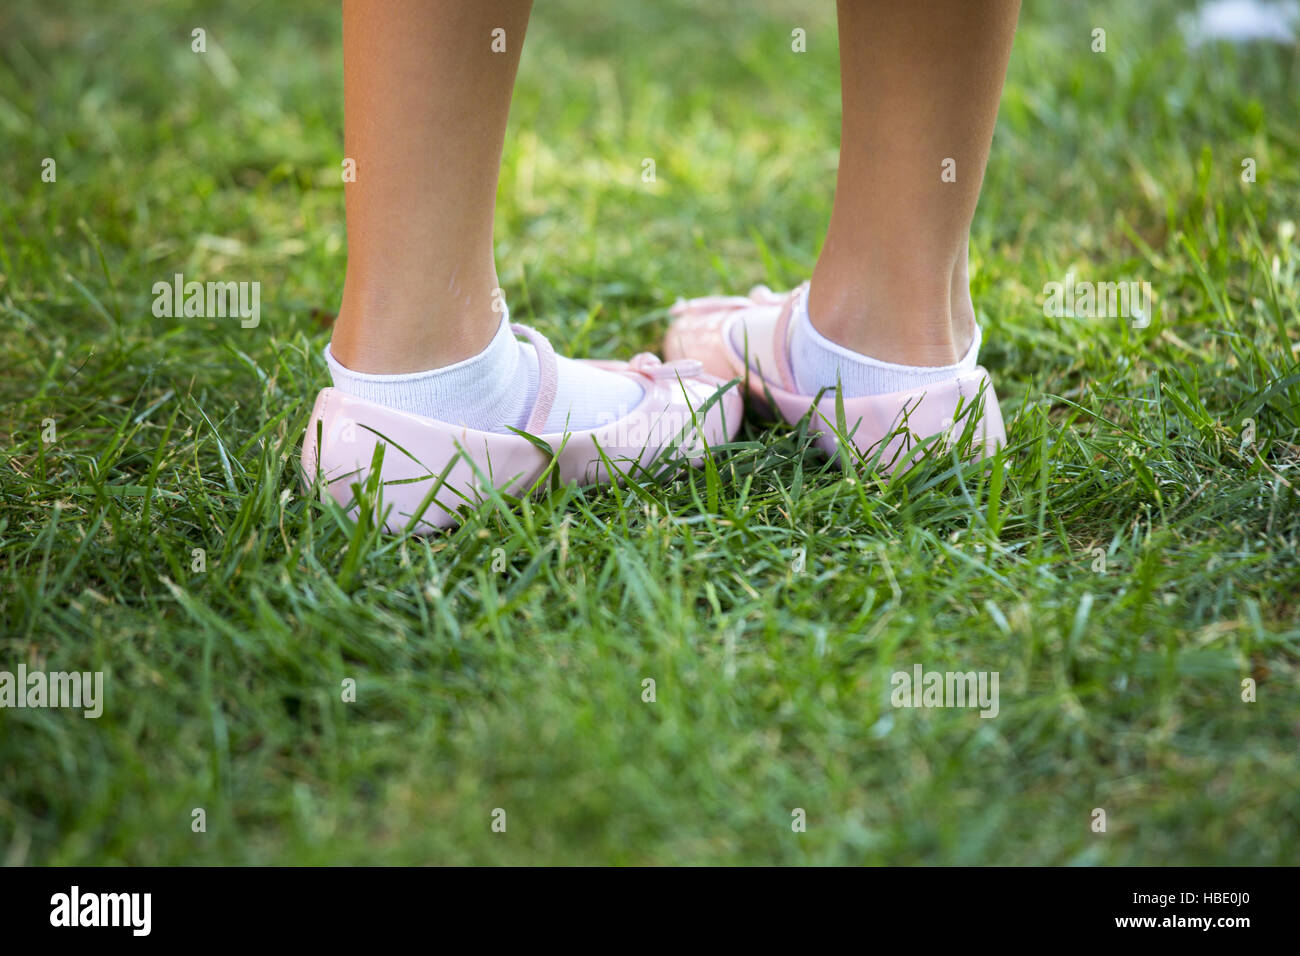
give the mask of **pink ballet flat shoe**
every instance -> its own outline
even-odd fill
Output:
[[[806,282],[788,294],[778,294],[763,286],[754,287],[749,296],[713,296],[680,301],[669,310],[673,319],[665,339],[664,354],[669,361],[695,358],[709,375],[725,379],[740,378],[747,383],[747,399],[774,412],[787,423],[795,424],[811,412],[818,447],[835,457],[840,451],[841,437],[847,438],[865,461],[872,462],[882,474],[905,466],[935,442],[927,441],[938,435],[942,447],[948,447],[973,421],[972,452],[977,459],[991,455],[1007,441],[1003,419],[989,374],[982,366],[948,380],[907,391],[843,399],[843,421],[839,425],[835,390],[826,390],[820,397],[798,394],[789,358],[789,323],[797,296],[808,294]],[[770,367],[751,368],[732,342],[735,323],[761,319],[769,322],[775,317]]]
[[[540,332],[515,324],[512,329],[535,344],[541,381],[534,407],[524,430],[532,437],[478,431],[378,405],[328,387],[320,391],[309,420],[301,455],[302,476],[310,488],[319,480],[326,494],[356,514],[356,486],[376,492],[376,515],[390,532],[409,530],[422,535],[461,523],[460,513],[500,494],[520,497],[537,488],[542,478],[583,485],[618,481],[627,476],[655,474],[682,460],[699,466],[705,448],[734,438],[742,417],[743,401],[737,389],[703,372],[700,362],[686,358],[665,363],[645,352],[626,362],[594,362],[601,367],[634,378],[644,389],[642,400],[629,414],[591,430],[541,434],[555,400],[558,376],[554,350]]]

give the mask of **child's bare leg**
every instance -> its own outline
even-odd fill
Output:
[[[957,362],[970,345],[975,320],[965,271],[969,231],[984,174],[1019,7],[1019,0],[840,0],[838,7],[843,106],[839,174],[827,238],[811,280],[809,314],[815,329],[834,343],[888,362],[921,366],[942,366]]]
[[[413,372],[451,364],[482,351],[495,332],[501,316],[492,310],[492,291],[498,286],[493,254],[493,217],[504,131],[532,0],[385,0],[344,0],[345,154],[356,162],[356,181],[346,186],[348,258],[342,305],[331,344],[334,357],[352,370],[381,373]],[[506,53],[492,52],[492,30],[505,29]]]
[[[493,219],[503,141],[517,68],[532,0],[344,0],[345,152],[356,164],[356,181],[347,185],[348,262],[341,309],[327,357],[335,387],[360,399],[478,430],[505,433],[528,423],[540,393],[555,394],[545,432],[586,429],[621,418],[640,402],[644,389],[627,377],[558,357],[554,382],[544,384],[534,346],[516,339],[493,300],[498,283],[493,254]]]

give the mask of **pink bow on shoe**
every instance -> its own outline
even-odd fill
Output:
[[[703,364],[696,359],[684,358],[663,362],[655,353],[643,352],[633,356],[627,364],[630,369],[652,380],[664,379],[689,378],[700,374],[703,370]]]

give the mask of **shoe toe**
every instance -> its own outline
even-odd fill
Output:
[[[689,408],[694,410],[698,419],[706,404],[718,394],[717,400],[704,411],[704,426],[707,439],[711,443],[731,440],[737,432],[743,415],[743,398],[738,384],[728,387],[718,395],[719,390],[726,386],[732,377],[723,378],[704,371],[689,378],[682,378],[682,385]]]
[[[666,361],[693,359],[701,363],[705,373],[723,381],[733,378],[735,373],[725,333],[728,316],[716,315],[690,315],[675,319],[670,325],[664,341],[664,357]]]

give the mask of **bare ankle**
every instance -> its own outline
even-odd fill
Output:
[[[952,339],[959,359],[968,352],[974,339],[976,324],[976,315],[968,294],[964,302],[954,302],[952,309],[951,326]]]
[[[973,330],[972,319],[959,309],[955,314],[945,285],[940,291],[913,288],[906,295],[881,293],[885,290],[847,289],[829,284],[820,286],[815,275],[810,291],[809,317],[816,329],[832,342],[882,361],[911,366],[938,367],[956,364],[968,348]]]
[[[381,374],[396,374],[441,368],[471,357],[484,350],[499,327],[501,314],[493,309],[491,294],[496,277],[479,283],[486,291],[480,295],[438,296],[425,285],[375,287],[347,281],[331,342],[331,352],[339,363],[354,371]]]

